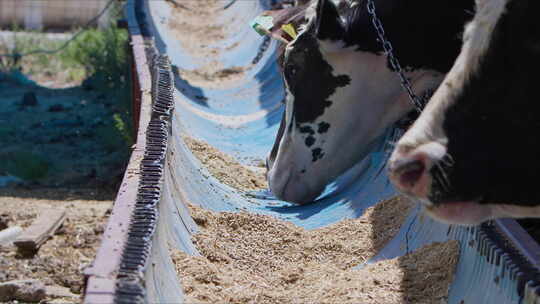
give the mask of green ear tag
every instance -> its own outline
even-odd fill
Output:
[[[251,26],[259,35],[263,36],[268,35],[270,29],[274,26],[273,21],[273,17],[269,16],[258,16],[251,22]]]

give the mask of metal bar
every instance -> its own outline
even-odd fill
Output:
[[[515,220],[509,219],[501,219],[494,221],[495,226],[521,255],[526,258],[529,263],[539,271],[540,271],[540,245],[518,224]]]
[[[141,97],[141,92],[139,80],[137,73],[137,70],[135,60],[135,56],[133,53],[133,48],[130,53],[131,69],[131,78],[132,84],[131,89],[132,93],[131,98],[132,96],[132,119],[133,131],[136,139],[139,128],[140,113]],[[130,41],[131,44],[131,38]]]

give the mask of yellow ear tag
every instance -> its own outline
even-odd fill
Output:
[[[282,25],[281,29],[284,31],[294,39],[296,39],[297,35],[297,34],[292,24],[284,24],[286,25]]]

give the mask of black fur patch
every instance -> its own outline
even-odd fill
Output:
[[[299,37],[296,41],[285,63],[284,75],[291,94],[294,95],[294,108],[293,115],[296,123],[299,124],[309,122],[313,122],[324,113],[325,109],[333,104],[328,98],[335,93],[336,89],[350,84],[350,77],[346,75],[333,76],[333,68],[324,59],[319,49],[318,42],[314,36],[307,34]]]
[[[386,34],[393,46],[394,52],[403,67],[414,69],[422,68],[435,70],[444,73],[448,72],[460,51],[462,43],[462,33],[466,22],[472,19],[475,5],[473,0],[434,1],[430,0],[401,1],[396,0],[375,0],[377,14],[381,20]],[[356,46],[358,50],[379,54],[384,53],[366,7],[366,1],[359,1],[358,5],[351,9],[345,17],[346,32],[343,37],[347,45]]]
[[[300,124],[297,124],[297,127],[299,127],[300,133],[306,133],[314,136],[315,132],[311,126],[300,126]]]
[[[540,128],[540,93],[536,76],[540,68],[540,49],[529,46],[540,43],[540,26],[536,15],[540,8],[540,2],[533,0],[510,1],[506,11],[496,25],[490,46],[482,60],[478,70],[471,78],[464,88],[455,88],[455,102],[448,108],[443,120],[443,129],[448,139],[448,153],[454,161],[454,166],[442,165],[450,187],[446,186],[441,179],[441,169],[436,166],[431,171],[436,180],[432,187],[431,199],[436,203],[440,203],[481,199],[480,203],[496,204],[509,204],[529,206],[540,205],[540,192],[537,187],[540,176],[540,137],[537,132]]]
[[[342,23],[341,18],[338,12],[338,8],[329,0],[319,0],[317,11],[318,11],[317,17],[319,22],[318,24],[317,33],[318,38],[322,40],[341,40],[344,33],[344,26]]]
[[[326,133],[330,127],[330,124],[325,122],[320,122],[318,125],[318,131],[316,131],[320,134]]]
[[[321,148],[316,148],[312,150],[312,162],[315,162],[320,159],[323,158],[324,154]]]
[[[315,137],[314,137],[310,135],[311,136],[309,136],[305,139],[305,143],[307,147],[311,147],[315,142],[316,141]]]

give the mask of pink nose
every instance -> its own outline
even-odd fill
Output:
[[[426,170],[426,164],[423,158],[414,158],[404,157],[406,158],[401,158],[391,163],[390,169],[390,173],[393,178],[392,179],[398,188],[408,192],[416,186],[420,181]]]
[[[442,145],[435,142],[421,145],[413,149],[405,149],[398,147],[394,152],[390,160],[389,167],[390,178],[394,185],[401,191],[415,196],[421,198],[427,198],[430,191],[431,181],[431,176],[429,172],[433,165],[442,159],[446,152],[446,148]]]

